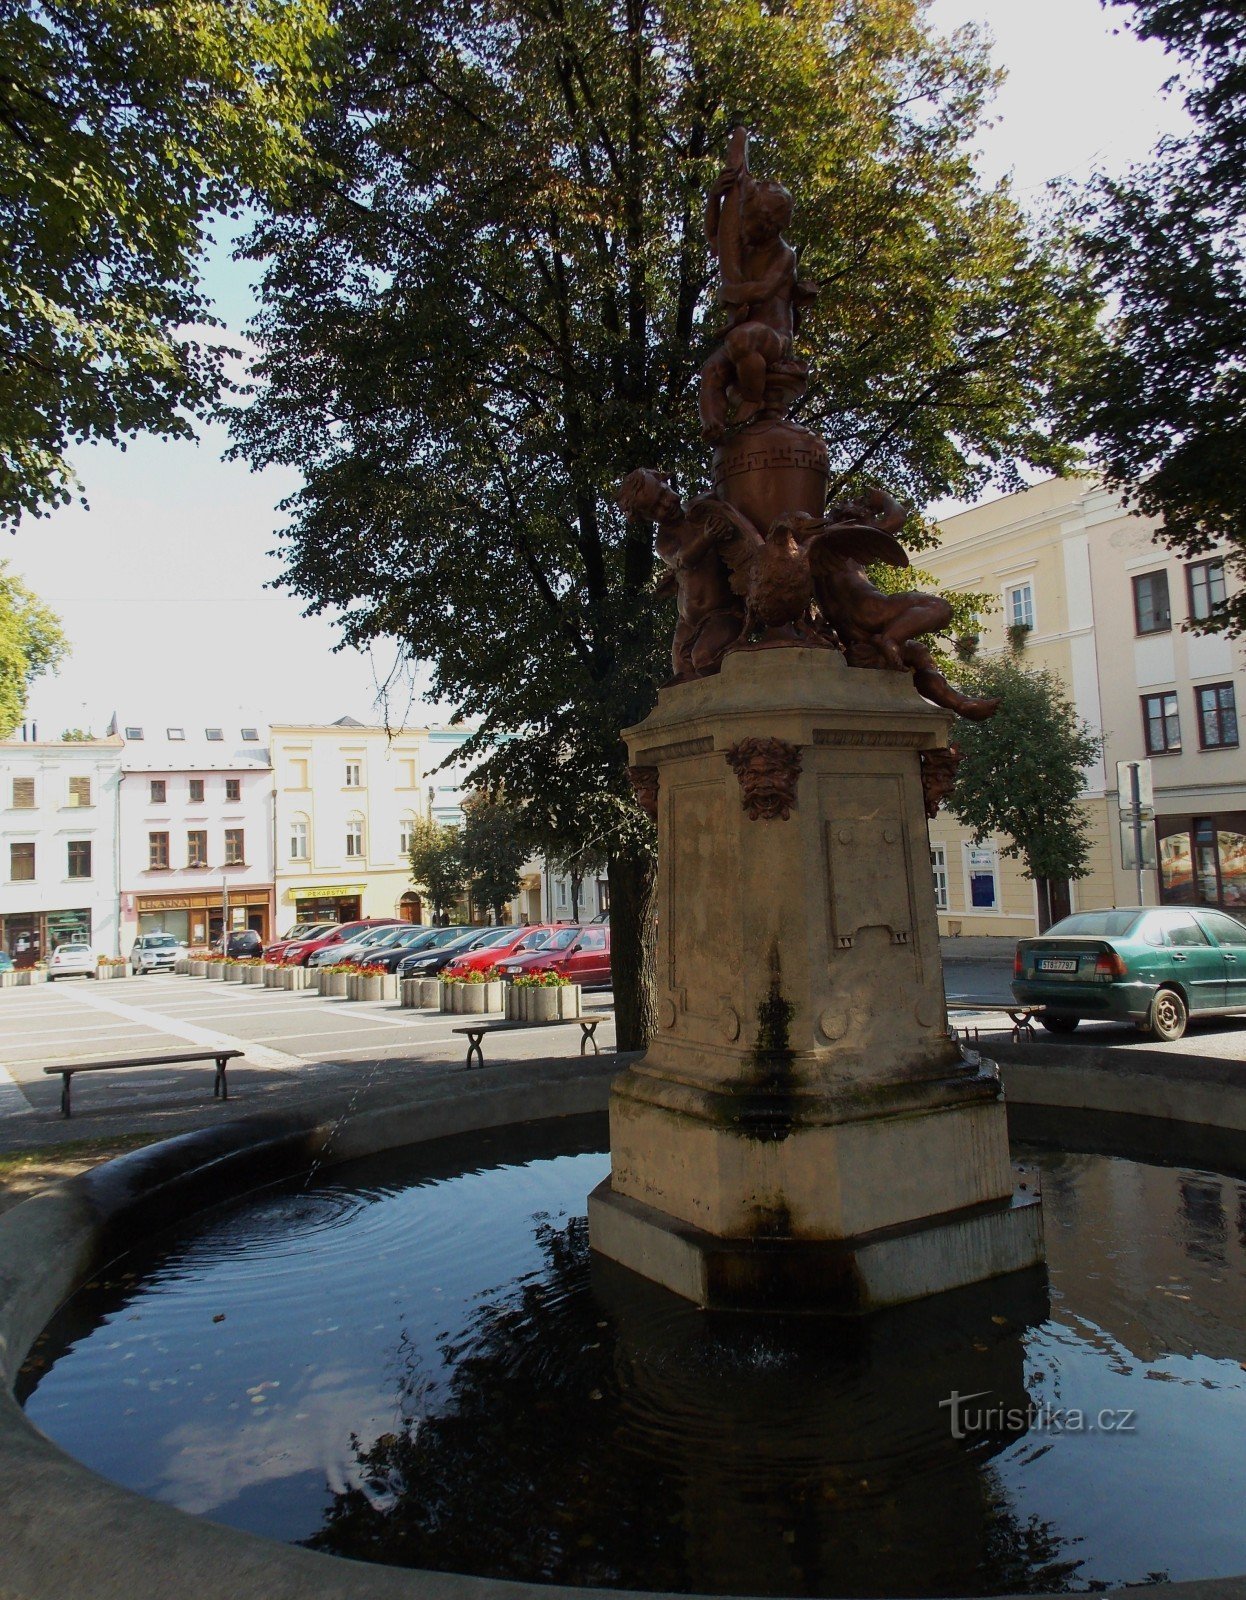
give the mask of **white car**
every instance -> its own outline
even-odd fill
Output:
[[[170,933],[157,932],[141,935],[137,938],[131,950],[129,960],[131,973],[135,975],[156,971],[172,971],[177,960],[186,953],[186,947]]]
[[[49,983],[59,977],[79,975],[95,978],[97,974],[97,953],[91,945],[84,941],[70,941],[57,945],[48,962],[46,976]]]

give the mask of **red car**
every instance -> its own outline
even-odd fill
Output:
[[[293,944],[313,939],[333,930],[337,925],[330,922],[296,924],[278,939],[263,949],[263,960],[270,964],[280,963],[287,948]]]
[[[358,934],[374,927],[389,925],[401,926],[401,918],[368,918],[334,925],[316,935],[287,943],[281,956],[271,957],[265,951],[265,959],[275,959],[282,964],[306,966],[308,958],[313,952],[332,945],[347,943]]]
[[[466,951],[450,960],[444,967],[442,975],[446,977],[461,976],[470,971],[485,971],[500,964],[502,958],[534,951],[544,946],[554,929],[552,925],[539,925],[534,927],[524,927],[512,930],[510,937],[476,950]]]
[[[609,985],[612,981],[611,958],[611,931],[609,925],[595,924],[590,926],[560,925],[551,930],[545,944],[526,953],[513,955],[495,962],[502,976],[506,978],[537,971],[552,970],[583,986]]]

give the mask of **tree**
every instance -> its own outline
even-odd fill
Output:
[[[0,562],[0,738],[8,738],[21,722],[32,682],[44,673],[53,672],[68,653],[68,646],[56,615],[17,578],[9,573],[5,562]]]
[[[1161,141],[1152,158],[1117,181],[1101,177],[1083,198],[1084,250],[1102,292],[1119,304],[1104,341],[1094,345],[1065,410],[1070,429],[1091,440],[1102,475],[1138,513],[1161,519],[1160,538],[1187,559],[1203,555],[1222,539],[1230,544],[1226,567],[1246,581],[1246,376],[1240,355],[1246,346],[1246,240],[1240,222],[1246,207],[1246,97],[1243,93],[1242,10],[1238,0],[1130,0],[1132,26],[1144,37],[1162,41],[1182,62],[1181,89],[1194,124],[1189,136]],[[1246,632],[1245,583],[1196,625],[1203,631]]]
[[[478,779],[543,814],[551,833],[592,803],[613,815],[607,845],[619,1044],[641,1046],[652,1029],[653,829],[629,798],[620,730],[644,718],[665,675],[671,614],[653,601],[654,529],[624,520],[613,503],[618,480],[640,464],[672,471],[684,491],[704,485],[709,457],[698,441],[694,380],[721,319],[711,301],[701,208],[737,118],[756,132],[755,168],[795,192],[804,270],[824,287],[802,348],[814,365],[806,419],[829,440],[836,490],[873,477],[913,503],[1018,483],[1018,461],[1060,471],[1072,457],[1044,422],[1053,387],[1093,329],[1093,305],[1051,240],[1033,236],[1005,188],[981,188],[971,154],[994,76],[972,29],[943,42],[926,32],[920,0],[808,0],[798,7],[740,0],[537,0],[480,11],[439,0],[349,0],[336,11],[347,63],[313,132],[316,152],[336,175],[309,178],[296,205],[263,222],[248,246],[265,270],[256,402],[235,414],[236,451],[257,466],[280,461],[298,468],[306,486],[287,503],[284,582],[315,611],[339,607],[349,643],[394,634],[433,668],[432,693],[480,719]]]
[[[62,742],[92,742],[94,738],[93,733],[77,728],[62,730],[61,738]]]
[[[522,867],[529,854],[521,836],[519,813],[504,800],[479,792],[465,798],[461,841],[461,855],[473,900],[490,908],[497,924],[504,922],[508,905],[520,891]]]
[[[1078,715],[1057,674],[1048,669],[1025,669],[1013,655],[977,662],[972,669],[972,692],[1001,699],[1000,709],[988,721],[959,723],[953,738],[962,758],[947,809],[974,832],[975,843],[996,832],[1009,838],[1002,853],[1024,861],[1039,890],[1039,931],[1050,925],[1053,884],[1086,876],[1090,825],[1081,804],[1086,768],[1102,754],[1103,740]]]
[[[121,0],[7,0],[0,13],[0,395],[0,526],[67,501],[75,479],[65,454],[72,441],[123,439],[146,429],[167,437],[194,436],[184,408],[200,412],[221,390],[223,352],[189,331],[214,322],[196,270],[211,217],[257,197],[278,198],[306,155],[300,129],[322,85],[321,62],[329,43],[325,0],[162,0],[158,6]]]
[[[447,922],[451,909],[467,887],[467,874],[462,857],[460,832],[457,828],[446,826],[429,819],[417,819],[414,824],[410,861],[413,882],[422,890],[432,906],[434,922]]]

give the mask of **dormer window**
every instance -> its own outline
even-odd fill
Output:
[[[259,738],[259,733],[257,728],[243,728],[241,731],[242,740],[246,742],[258,742]]]
[[[207,728],[205,731],[206,739],[210,742],[223,742],[223,730],[220,728]]]
[[[185,733],[184,728],[178,727],[169,727],[167,730],[167,738],[171,741],[184,741],[185,737]]]
[[[142,726],[127,726],[124,731],[125,740],[134,741],[142,740],[144,736]]]

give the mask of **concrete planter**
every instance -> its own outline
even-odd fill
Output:
[[[236,965],[225,964],[222,976],[223,981],[227,983],[243,983],[245,970]]]
[[[419,1004],[423,1007],[431,1007],[439,1004],[440,982],[438,978],[422,978],[418,980],[421,986]]]
[[[459,999],[458,992],[460,985],[439,982],[437,1002],[440,1013],[455,1013],[458,1008],[455,1003]]]
[[[557,1019],[560,1014],[560,991],[555,988],[536,987],[526,991],[525,998],[530,1008],[527,1020],[535,1022],[549,1022]]]
[[[396,985],[394,979],[384,974],[359,974],[351,978],[353,992],[350,998],[366,1001],[376,1001],[395,997]]]
[[[559,997],[559,1010],[558,1015],[562,1018],[578,1018],[582,1013],[581,999],[582,991],[579,985],[569,984],[555,991]]]
[[[348,982],[351,975],[346,973],[326,972],[321,973],[319,993],[323,996],[334,997],[346,997],[348,992]]]
[[[188,958],[180,957],[175,962],[173,968],[175,975],[189,975],[190,964]]]
[[[281,988],[281,976],[282,968],[276,965],[269,964],[262,968],[262,978],[263,986],[267,988]]]
[[[207,964],[203,959],[192,959],[188,960],[189,975],[198,978],[204,978],[207,974]]]
[[[502,1011],[504,1004],[504,986],[500,980],[476,983],[468,983],[458,986],[462,991],[461,1009],[465,1014],[480,1015]]]
[[[399,996],[401,1008],[419,1008],[422,1003],[422,980],[418,978],[408,978],[400,981],[396,980]]]
[[[18,972],[10,970],[8,971],[0,972],[0,988],[9,988],[17,986],[18,978]]]
[[[264,979],[264,970],[262,966],[240,968],[243,975],[242,980],[244,984],[252,986],[262,986]]]
[[[46,979],[46,972],[31,968],[19,970],[16,974],[17,986],[31,986],[44,983]]]
[[[308,987],[308,972],[306,968],[296,966],[282,969],[283,975],[282,988],[294,991],[300,991]]]
[[[576,985],[547,987],[508,986],[505,1002],[505,1014],[508,1020],[531,1022],[551,1021],[566,1017],[580,1016],[580,987]]]
[[[124,965],[119,966],[97,966],[96,975],[97,980],[114,980],[129,977],[128,968]]]

